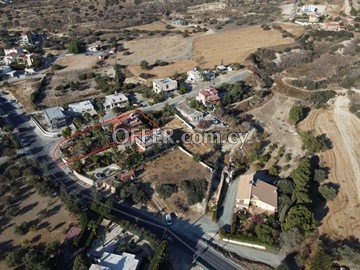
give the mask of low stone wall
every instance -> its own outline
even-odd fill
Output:
[[[236,244],[249,247],[255,248],[257,249],[266,250],[266,247],[264,246],[259,245],[255,244],[248,243],[239,241],[231,240],[229,238],[229,240],[225,238],[220,239],[223,241],[224,241],[234,244]]]
[[[30,115],[31,120],[35,123],[37,127],[41,130],[44,135],[50,137],[54,138],[59,136],[60,135],[62,134],[55,132],[50,132],[44,129],[44,128],[38,121],[34,116]]]
[[[176,113],[175,116],[175,117],[185,124],[186,126],[192,130],[195,128],[194,126],[189,123],[184,119],[181,117],[183,116],[181,116]]]
[[[179,146],[179,149],[183,152],[189,156],[193,158],[195,156],[189,152],[183,148],[184,147]],[[200,164],[206,168],[210,170],[210,172],[213,172],[213,168],[208,165],[205,163],[201,161],[199,161]]]
[[[73,171],[74,176],[79,180],[83,182],[88,185],[93,186],[94,186],[95,182],[95,181],[75,171]]]

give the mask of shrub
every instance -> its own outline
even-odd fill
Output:
[[[336,198],[337,192],[335,189],[328,185],[324,184],[319,187],[319,191],[322,196],[325,200],[330,201],[334,200]]]
[[[303,131],[305,132],[300,132],[299,134],[302,141],[305,149],[307,149],[310,153],[314,153],[323,151],[327,148],[325,143],[321,138],[317,137],[315,137],[312,133],[308,131]]]
[[[331,98],[334,98],[336,94],[335,91],[331,90],[327,90],[327,91],[316,92],[311,94],[310,99],[314,104],[319,106],[323,105],[328,102]]]
[[[174,184],[162,184],[156,187],[156,191],[159,195],[161,198],[166,199],[170,197],[171,197],[172,194],[178,192],[178,187]]]
[[[273,176],[277,176],[279,174],[278,170],[275,166],[271,166],[268,170],[268,173]]]
[[[206,191],[207,191],[207,181],[204,179],[197,179],[195,180],[186,180],[181,183],[181,187],[185,192],[187,196],[187,201],[189,205],[192,205],[200,202],[204,199]]]
[[[304,110],[303,106],[299,105],[301,106],[296,106],[292,107],[289,113],[289,120],[292,124],[296,124],[301,121],[305,118]]]

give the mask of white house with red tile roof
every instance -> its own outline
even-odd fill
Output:
[[[197,100],[205,105],[205,106],[212,105],[220,101],[220,96],[219,98],[218,92],[215,88],[211,87],[209,88],[205,88],[201,90],[196,98],[196,100]]]

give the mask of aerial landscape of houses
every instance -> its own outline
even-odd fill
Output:
[[[359,269],[360,255],[360,69],[360,1],[317,0],[254,1],[220,0],[139,0],[117,1],[1,0],[0,8],[0,269],[145,270],[175,269],[260,270],[331,270]]]

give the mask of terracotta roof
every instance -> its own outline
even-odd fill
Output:
[[[217,95],[218,93],[218,91],[214,88],[207,88],[203,89],[199,92],[206,97],[213,95]]]
[[[253,182],[254,174],[241,175],[240,178],[237,189],[236,200],[244,201],[245,200],[249,200],[253,197],[257,197],[261,201],[274,207],[277,208],[278,204],[277,187],[265,182],[261,180],[257,180],[255,184]]]
[[[133,178],[135,176],[135,172],[133,170],[125,172],[120,175],[120,179],[123,181]]]
[[[257,197],[260,201],[264,202],[272,206],[277,208],[277,187],[263,181],[259,180],[257,180],[252,189],[252,195]]]

